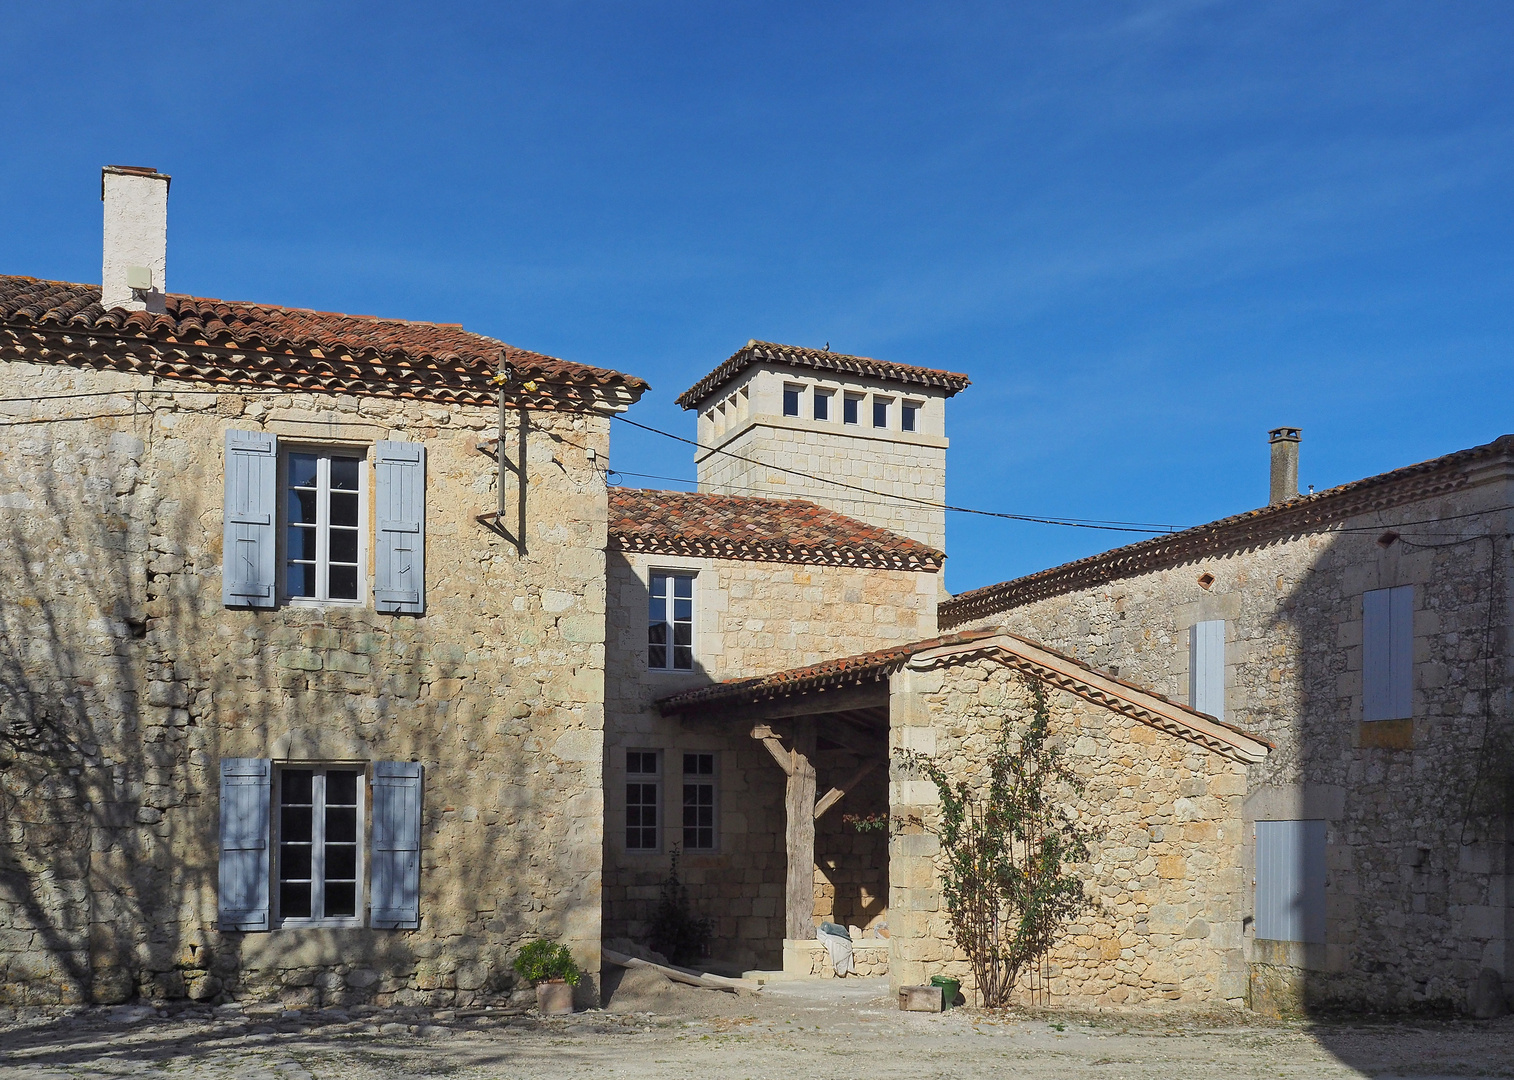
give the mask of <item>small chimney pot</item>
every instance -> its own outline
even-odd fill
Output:
[[[102,201],[104,205],[101,300],[106,309],[116,308],[161,313],[166,310],[166,238],[167,200],[170,177],[150,168],[130,166],[108,166],[102,169]]]
[[[1281,427],[1269,431],[1271,458],[1269,505],[1278,505],[1299,497],[1298,486],[1299,445],[1301,438],[1301,429],[1292,427]]]

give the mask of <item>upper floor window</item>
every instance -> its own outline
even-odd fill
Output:
[[[1190,629],[1190,704],[1192,708],[1221,720],[1225,720],[1225,623],[1222,619],[1196,623]]]
[[[286,469],[286,531],[285,588],[289,597],[328,601],[358,602],[363,578],[362,507],[366,494],[365,459],[350,452],[294,452],[288,453]]]
[[[831,392],[817,389],[814,393],[813,414],[814,420],[823,421],[830,419],[830,410]]]
[[[649,614],[648,667],[655,670],[693,670],[692,632],[694,574],[655,573],[651,574]]]
[[[861,399],[859,395],[845,394],[843,401],[843,424],[854,425],[859,424],[859,414]]]
[[[802,392],[802,387],[786,385],[783,391],[783,416],[798,417],[800,414],[800,399]]]
[[[1363,679],[1364,683],[1363,720],[1412,719],[1413,625],[1414,587],[1409,585],[1366,592],[1363,597]]]
[[[890,400],[886,398],[880,398],[874,397],[872,406],[873,428],[887,428],[889,423],[889,412]]]
[[[911,402],[904,402],[901,407],[901,430],[908,432],[917,432],[918,423],[919,403]]]

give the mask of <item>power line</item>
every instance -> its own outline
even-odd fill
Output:
[[[822,483],[873,496],[883,501],[903,501],[934,509],[1016,521],[1104,531],[1137,532],[1159,535],[1181,531],[1183,527],[1162,524],[1035,516],[983,510],[952,505],[904,495],[887,495],[872,489],[827,477],[817,476],[795,469],[759,461],[721,448],[708,446],[693,440],[616,415],[615,420],[704,450],[719,453],[740,461]]]

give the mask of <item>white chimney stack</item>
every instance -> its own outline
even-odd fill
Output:
[[[167,200],[170,178],[149,167],[109,166],[102,168],[102,200],[104,204],[102,303],[106,309],[121,308],[162,313],[165,309]]]

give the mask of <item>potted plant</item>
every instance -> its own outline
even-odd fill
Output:
[[[535,986],[538,1008],[543,1015],[557,1015],[571,1013],[573,1009],[572,989],[579,981],[581,973],[566,946],[543,939],[537,939],[524,945],[513,963],[515,971]]]

